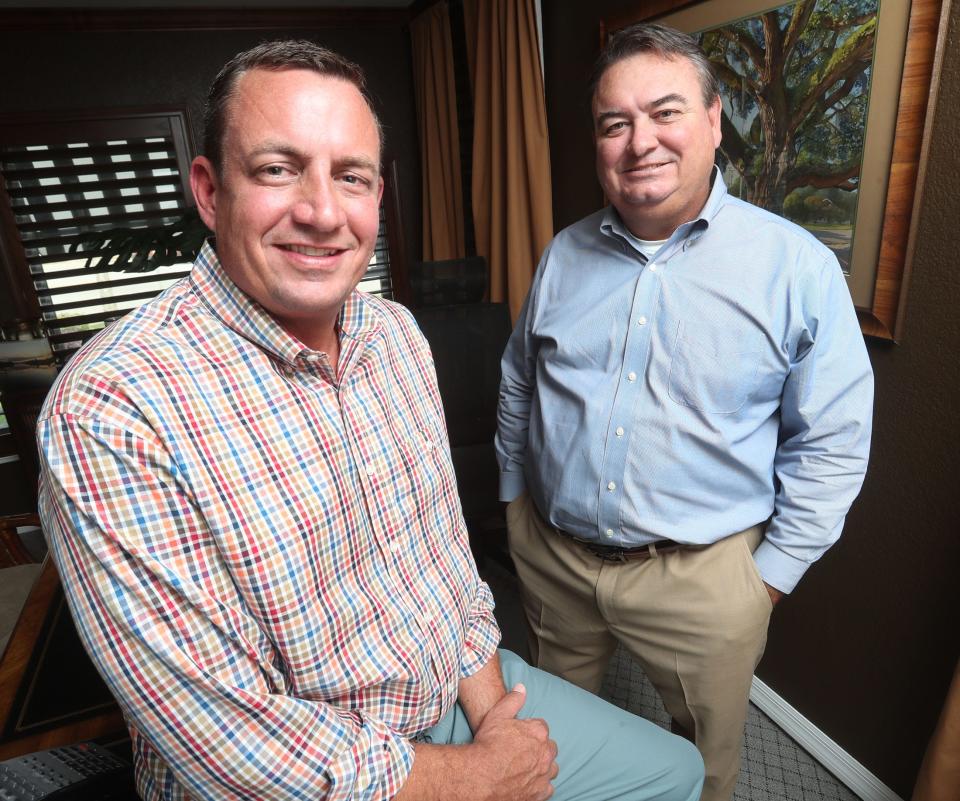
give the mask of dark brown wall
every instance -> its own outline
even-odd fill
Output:
[[[960,1],[953,4],[927,182],[920,213],[920,228],[901,344],[867,340],[876,376],[875,434],[869,474],[839,543],[809,572],[794,594],[776,609],[759,676],[902,797],[908,799],[927,739],[933,728],[960,649],[960,445],[957,416],[960,385],[960,272],[955,239],[960,212],[960,9]],[[639,0],[599,0],[590,4],[545,2],[543,9],[546,89],[554,183],[554,214],[558,229],[597,209],[601,198],[595,177],[586,103],[582,87],[599,42],[599,17],[639,4]]]

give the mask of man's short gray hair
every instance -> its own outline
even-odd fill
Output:
[[[704,105],[709,107],[719,94],[720,84],[713,66],[695,39],[690,35],[660,24],[648,23],[635,23],[612,34],[595,62],[588,86],[591,99],[595,97],[600,81],[607,70],[617,63],[635,55],[650,53],[664,59],[685,58],[690,61],[697,71],[700,81]]]

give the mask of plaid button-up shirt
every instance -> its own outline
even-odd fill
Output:
[[[411,737],[440,720],[456,700],[458,680],[473,674],[492,657],[499,637],[489,588],[477,578],[460,509],[431,355],[409,314],[399,306],[354,292],[339,320],[341,350],[337,376],[324,355],[305,348],[228,280],[207,244],[189,276],[97,337],[64,370],[45,404],[38,431],[43,459],[40,514],[82,639],[126,715],[133,741],[139,792],[146,798],[263,799],[386,799],[397,793],[413,764]]]

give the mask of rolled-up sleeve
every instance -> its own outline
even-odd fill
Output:
[[[494,600],[489,587],[485,582],[479,580],[476,594],[468,617],[463,656],[460,669],[460,679],[468,678],[489,662],[495,653],[501,637],[499,627],[494,617]]]

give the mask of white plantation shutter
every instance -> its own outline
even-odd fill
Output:
[[[387,226],[385,216],[385,203],[380,206],[379,219],[379,229],[375,249],[366,274],[360,283],[359,289],[388,298],[393,298],[391,275],[390,248],[387,236]]]
[[[86,258],[69,250],[87,234],[119,227],[140,228],[163,226],[176,220],[192,203],[188,183],[190,152],[186,122],[182,111],[102,115],[92,119],[88,116],[18,124],[0,122],[0,172],[32,284],[41,312],[44,330],[60,363],[94,333],[189,272],[188,263],[141,273],[96,271],[83,268]]]

